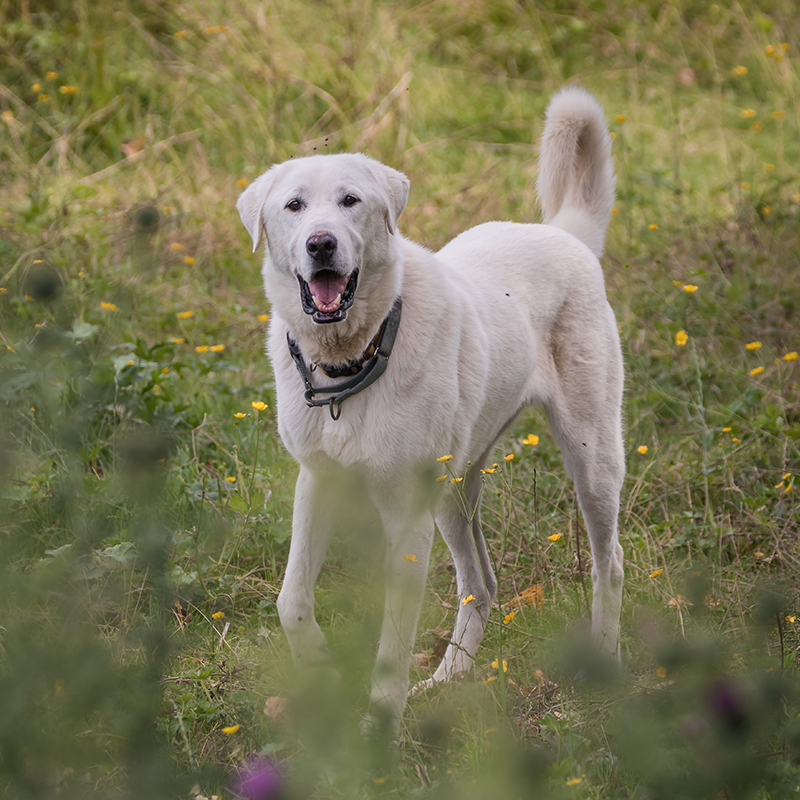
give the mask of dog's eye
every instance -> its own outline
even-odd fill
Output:
[[[295,212],[299,211],[302,207],[302,203],[299,199],[295,198],[290,201],[285,207],[288,210]]]
[[[355,205],[360,202],[361,202],[359,198],[351,194],[349,194],[344,197],[342,201],[342,205],[346,207],[351,207]]]

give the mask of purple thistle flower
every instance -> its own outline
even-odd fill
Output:
[[[276,764],[270,759],[265,757],[250,760],[237,774],[232,789],[235,795],[246,800],[281,800],[284,796],[283,788],[284,784],[283,777]]]

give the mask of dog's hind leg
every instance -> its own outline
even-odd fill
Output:
[[[480,497],[482,482],[480,470],[474,467],[464,480],[463,495],[455,485],[450,496],[444,503],[436,519],[440,531],[452,555],[456,569],[458,596],[458,610],[453,634],[442,661],[432,677],[418,685],[416,691],[450,679],[472,668],[473,660],[483,636],[485,626],[497,593],[497,582],[490,561],[480,522]]]
[[[546,406],[553,431],[560,445],[564,463],[575,484],[578,501],[585,521],[592,552],[593,603],[592,608],[592,638],[600,650],[619,659],[619,624],[624,573],[622,548],[619,543],[618,522],[620,495],[624,478],[624,457],[621,416],[622,382],[622,365],[612,313],[609,308],[605,319],[597,324],[595,338],[567,337],[561,340],[558,353],[554,360],[558,376],[557,387]]]
[[[301,466],[296,486],[292,532],[289,555],[283,584],[277,602],[277,606],[281,622],[289,643],[295,664],[299,667],[313,667],[328,662],[327,641],[314,618],[314,585],[325,558],[334,522],[334,515],[327,499],[330,493],[326,491],[319,476],[310,470]]]

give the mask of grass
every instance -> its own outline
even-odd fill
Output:
[[[797,681],[800,377],[800,197],[800,21],[790,0],[733,5],[478,2],[224,3],[213,0],[0,2],[0,603],[0,787],[8,798],[230,796],[237,771],[280,769],[283,797],[782,798],[797,795],[800,728]],[[466,227],[491,219],[538,220],[532,185],[542,113],[554,89],[576,79],[600,97],[613,131],[619,194],[603,264],[625,349],[628,470],[620,524],[626,555],[622,677],[609,676],[575,646],[590,603],[590,556],[573,492],[541,414],[527,411],[498,446],[498,471],[486,476],[484,516],[502,588],[472,679],[411,698],[398,747],[376,748],[358,734],[378,627],[380,545],[366,522],[337,539],[317,590],[318,616],[344,678],[335,686],[294,675],[274,607],[288,548],[295,467],[276,439],[272,377],[262,349],[268,306],[234,204],[240,189],[274,161],[315,152],[361,150],[408,173],[413,191],[400,225],[405,235],[436,249]],[[446,548],[436,543],[418,641],[417,678],[423,678],[453,619],[454,577]]]

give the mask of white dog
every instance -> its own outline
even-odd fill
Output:
[[[537,181],[546,224],[486,223],[464,232],[436,254],[403,238],[396,226],[409,196],[406,176],[361,154],[320,155],[280,163],[253,181],[236,204],[256,250],[265,237],[264,288],[273,308],[267,347],[275,373],[279,433],[300,466],[295,498],[292,542],[278,609],[296,665],[319,665],[327,659],[325,638],[315,620],[313,589],[343,502],[340,475],[346,475],[357,502],[372,502],[381,516],[386,544],[386,591],[383,623],[372,683],[370,725],[381,719],[396,731],[407,699],[410,663],[436,523],[455,560],[459,598],[455,629],[443,660],[427,686],[470,669],[498,590],[478,517],[482,470],[491,459],[496,440],[524,405],[543,405],[574,483],[592,547],[594,589],[592,635],[599,648],[618,658],[623,559],[616,529],[624,470],[621,417],[623,367],[615,317],[606,299],[599,261],[615,193],[610,138],[601,107],[588,92],[571,87],[556,95],[547,111]],[[434,483],[438,457],[453,456],[446,466],[461,482]]]

